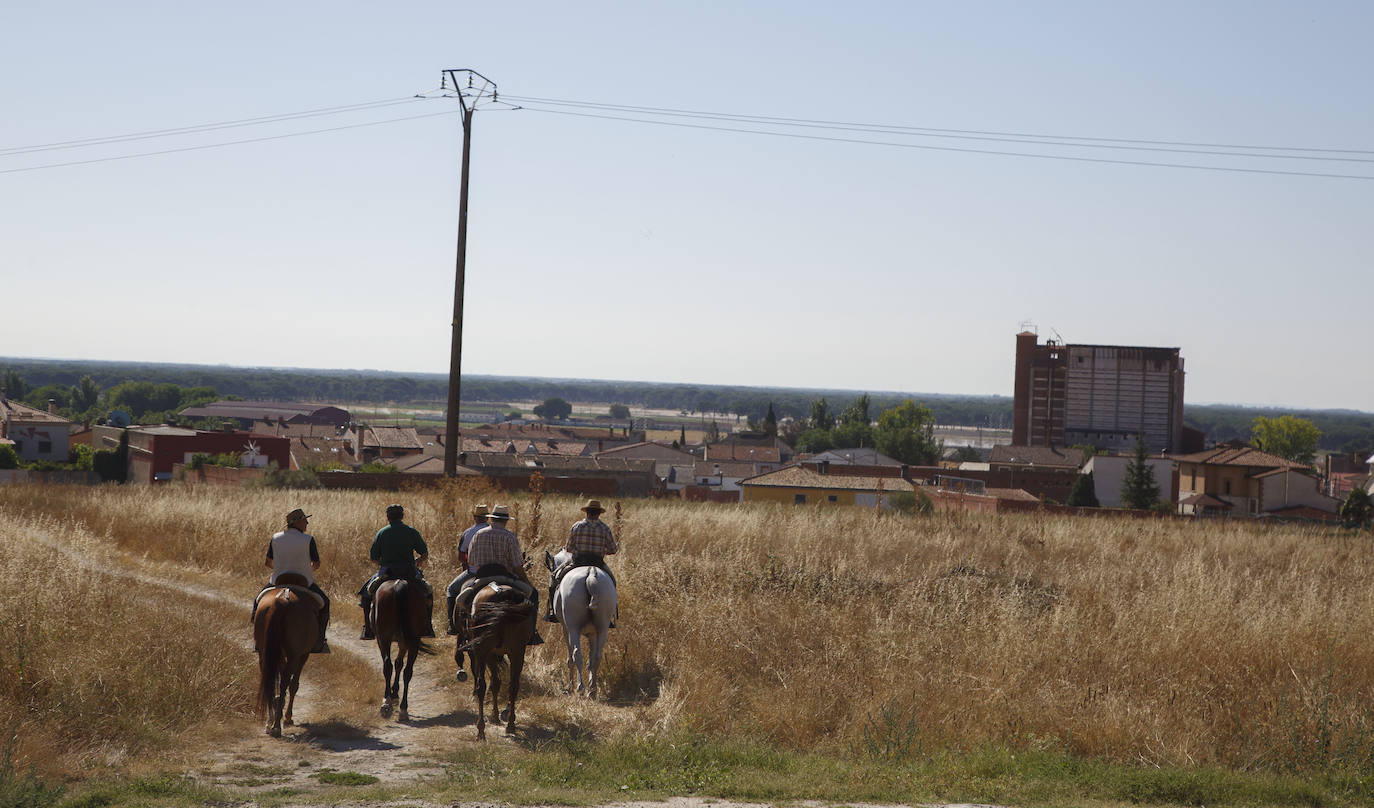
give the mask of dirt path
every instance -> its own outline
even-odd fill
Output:
[[[433,750],[451,750],[460,744],[476,744],[471,681],[457,683],[453,658],[454,638],[441,636],[430,641],[436,653],[418,658],[410,687],[409,714],[406,722],[380,717],[381,661],[375,642],[356,639],[360,626],[345,598],[335,600],[335,617],[330,630],[331,657],[313,656],[305,671],[295,704],[295,726],[284,728],[281,739],[269,738],[258,723],[245,733],[239,725],[218,728],[222,744],[205,753],[188,750],[189,775],[202,784],[226,789],[242,800],[240,808],[253,808],[260,799],[280,808],[315,808],[311,795],[337,787],[326,782],[332,774],[402,787],[447,779],[443,763],[432,755]],[[241,583],[128,554],[104,544],[98,549],[52,545],[57,550],[92,572],[138,582],[246,612]],[[768,808],[764,805],[683,796],[662,801],[613,803],[600,808]],[[420,801],[404,798],[386,802],[342,802],[332,805],[369,808],[494,808],[490,803]],[[374,671],[375,690],[370,698],[337,697],[339,682],[362,665]],[[506,736],[500,724],[488,724],[488,744],[529,743],[548,733],[534,726],[518,727],[515,736]],[[254,654],[245,612],[242,633],[233,638],[244,650],[244,665],[252,665]],[[960,803],[937,808],[999,808]],[[821,808],[822,803],[805,802],[801,808]],[[876,805],[861,808],[908,808]],[[289,802],[297,794],[303,802]]]

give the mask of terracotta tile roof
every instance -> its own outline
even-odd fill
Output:
[[[386,427],[366,427],[362,442],[365,448],[375,447],[389,449],[407,449],[420,451],[423,447],[414,428]]]
[[[838,475],[823,474],[801,465],[793,465],[741,480],[740,485],[767,487],[778,487],[847,490],[876,491],[880,484],[885,491],[911,490],[911,484],[899,478]]]
[[[768,463],[776,463],[781,462],[781,454],[778,447],[769,445],[753,445],[745,443],[726,442],[707,445],[705,455],[707,459],[713,461],[738,461]]]
[[[6,420],[27,423],[38,423],[56,425],[73,423],[66,419],[39,409],[31,407],[9,399],[2,399],[0,403],[0,410]]]
[[[1263,468],[1308,468],[1303,464],[1299,463],[1249,447],[1219,447],[1206,451],[1184,455],[1170,455],[1169,459],[1179,462],[1215,465],[1258,467]]]
[[[1073,448],[1064,448],[1041,446],[996,445],[992,449],[989,462],[993,464],[1012,464],[1080,468],[1084,462],[1083,450]]]
[[[295,423],[254,421],[249,431],[254,434],[268,436],[278,436],[292,438],[332,438],[341,437],[343,433],[342,428],[329,424]]]
[[[629,444],[610,448],[595,453],[599,456],[603,456],[621,454],[626,456],[641,457],[652,457],[658,459],[680,459],[685,463],[695,458],[692,454],[679,449],[675,449],[669,444],[654,441]]]

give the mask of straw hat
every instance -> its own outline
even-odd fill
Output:
[[[475,518],[484,518],[488,516],[488,506],[484,504],[478,504],[473,506],[472,515]]]
[[[605,509],[597,499],[589,499],[586,504],[580,509],[589,513],[593,511],[600,513],[605,511]]]
[[[307,520],[311,517],[305,513],[304,510],[300,508],[295,508],[286,515],[286,523],[289,527],[293,522],[300,520]]]
[[[495,521],[507,521],[511,519],[509,509],[504,505],[494,505],[488,515],[489,519]]]

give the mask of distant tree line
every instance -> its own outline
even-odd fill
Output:
[[[235,367],[202,365],[0,358],[0,370],[19,377],[32,395],[19,395],[6,383],[7,394],[27,403],[42,398],[35,406],[45,407],[52,397],[60,409],[87,415],[104,407],[104,401],[91,405],[91,389],[108,391],[126,382],[176,386],[184,390],[216,391],[220,398],[287,401],[298,400],[346,404],[441,403],[447,400],[447,374],[406,374],[375,370],[335,370]],[[938,424],[998,428],[1012,427],[1013,402],[1010,397],[851,391],[520,377],[464,376],[461,392],[463,402],[545,401],[555,398],[573,402],[613,402],[626,406],[735,416],[736,421],[764,421],[771,405],[778,422],[810,420],[812,403],[824,398],[838,414],[864,397],[875,413],[901,406],[908,398],[929,410]],[[1374,414],[1347,410],[1295,410],[1209,405],[1186,405],[1185,425],[1203,431],[1210,443],[1232,440],[1250,442],[1255,418],[1293,415],[1311,421],[1321,433],[1319,450],[1374,454]]]

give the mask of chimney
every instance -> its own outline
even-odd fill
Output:
[[[48,401],[48,408],[47,410],[49,414],[56,414],[55,399],[50,398]]]
[[[820,474],[828,474],[829,472],[830,460],[823,460],[818,464],[817,469]]]

